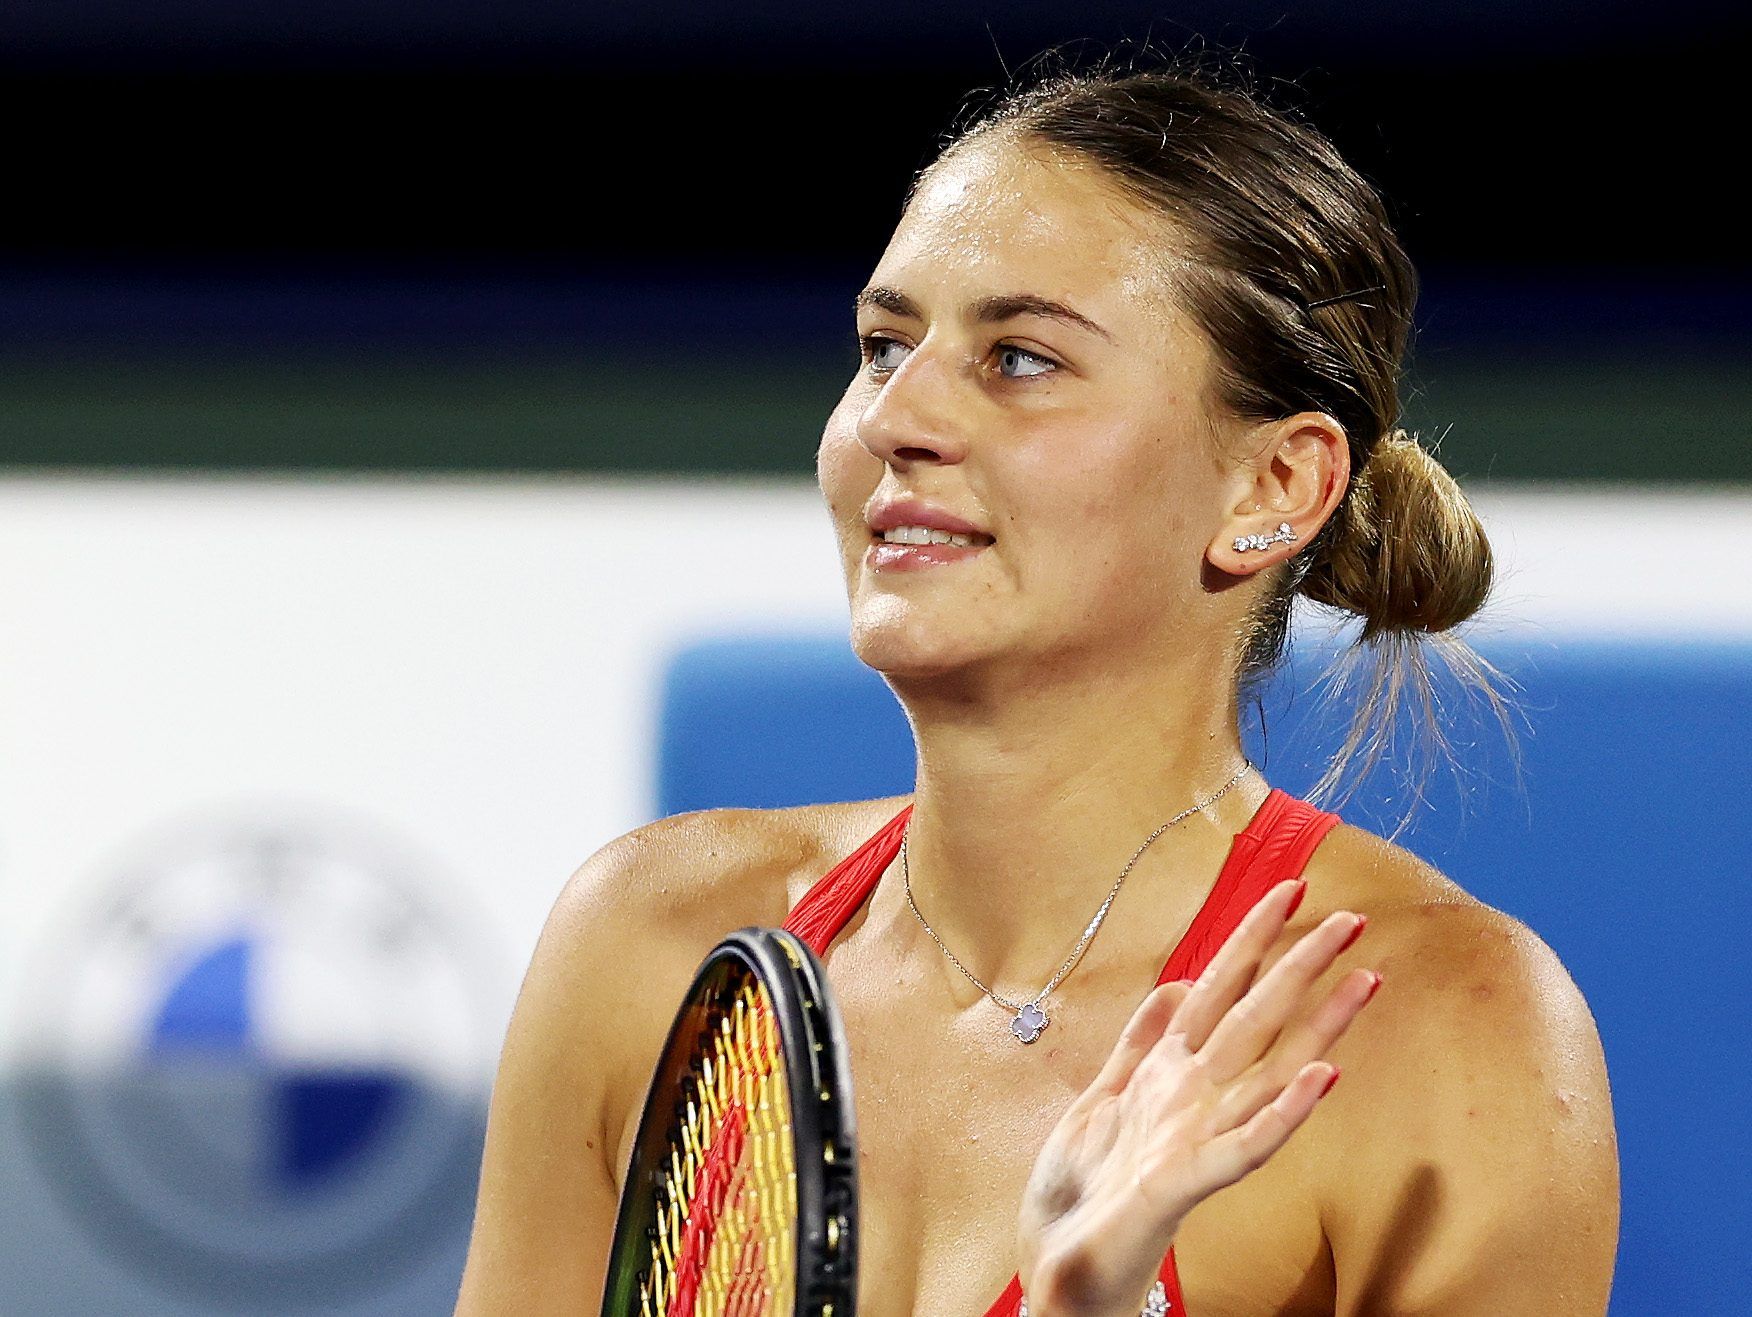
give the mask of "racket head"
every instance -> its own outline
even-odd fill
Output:
[[[706,955],[675,1015],[652,1078],[623,1186],[604,1295],[603,1317],[844,1317],[855,1312],[857,1211],[855,1122],[844,1028],[822,965],[806,944],[786,930],[750,926],[728,935]]]

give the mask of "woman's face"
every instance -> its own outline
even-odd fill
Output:
[[[971,142],[936,165],[919,187],[859,300],[856,320],[865,360],[825,425],[817,472],[840,542],[850,601],[853,647],[867,664],[892,675],[919,675],[1005,660],[1078,666],[1213,639],[1202,563],[1237,490],[1233,468],[1219,462],[1210,424],[1212,358],[1204,336],[1171,305],[1172,254],[1163,225],[1121,195],[1093,164],[996,137]],[[934,520],[976,531],[970,544],[883,543],[895,523],[930,526]]]

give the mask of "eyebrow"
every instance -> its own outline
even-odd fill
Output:
[[[968,308],[975,323],[995,323],[1026,315],[1040,316],[1086,330],[1111,343],[1115,342],[1112,334],[1092,320],[1063,303],[1033,294],[1019,293],[987,296],[970,304]],[[917,319],[924,318],[915,302],[903,292],[889,286],[873,285],[861,291],[856,297],[854,310],[872,307]]]

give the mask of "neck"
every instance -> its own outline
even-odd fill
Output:
[[[1042,685],[1034,673],[1025,693],[897,688],[913,726],[919,762],[906,852],[914,902],[937,935],[972,972],[1002,996],[1031,1000],[1070,954],[1138,847],[1163,823],[1219,791],[1244,764],[1234,697],[1211,682],[1226,666],[1193,658],[1152,668],[1128,690],[1111,673]],[[1110,934],[1165,897],[1203,896],[1232,843],[1270,790],[1257,771],[1248,771],[1217,800],[1164,831],[1137,860],[1079,965],[1092,962],[1100,945],[1126,941]],[[920,940],[919,952],[937,958],[972,998],[979,991],[957,973],[906,906],[898,860],[872,902],[871,917]]]

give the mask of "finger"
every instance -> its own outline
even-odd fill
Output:
[[[1113,1051],[1090,1087],[1093,1092],[1112,1094],[1122,1091],[1129,1082],[1139,1063],[1155,1045],[1191,989],[1191,984],[1183,980],[1159,985],[1144,998],[1125,1027]]]
[[[1275,942],[1306,885],[1297,880],[1287,880],[1274,886],[1249,910],[1197,980],[1194,989],[1174,1021],[1174,1028],[1190,1050],[1197,1051],[1207,1040],[1221,1018],[1248,989],[1268,948]]]
[[[1367,925],[1364,917],[1343,911],[1333,913],[1297,940],[1219,1021],[1200,1051],[1202,1061],[1213,1081],[1227,1081],[1256,1063],[1275,1042],[1314,984]]]
[[[1194,1178],[1206,1195],[1239,1180],[1269,1159],[1305,1121],[1339,1075],[1339,1069],[1328,1062],[1317,1062],[1303,1068],[1279,1094],[1244,1123],[1203,1143],[1194,1154]]]
[[[1381,986],[1381,976],[1374,970],[1355,970],[1343,977],[1314,1014],[1286,1031],[1255,1070],[1235,1085],[1220,1107],[1218,1119],[1227,1126],[1241,1125],[1277,1096],[1300,1071],[1313,1061],[1326,1061],[1326,1055]]]

